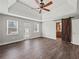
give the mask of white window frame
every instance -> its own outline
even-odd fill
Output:
[[[18,25],[18,21],[14,20],[7,20],[7,35],[14,35],[18,34]],[[16,26],[17,27],[9,27],[9,22],[15,22]],[[9,33],[9,28],[16,28],[17,30],[14,32]]]

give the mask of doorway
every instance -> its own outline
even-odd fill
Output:
[[[29,32],[29,28],[25,28],[24,40],[25,39],[29,39],[30,35],[29,34],[30,30]]]
[[[59,39],[66,42],[71,42],[72,38],[72,22],[71,18],[73,17],[68,17],[70,18],[65,18],[60,21],[57,21],[56,24],[56,35],[57,41]]]
[[[31,30],[30,23],[25,23],[24,26],[25,27],[24,32],[24,39],[30,39],[30,34]]]
[[[59,20],[59,22],[56,22],[56,37],[57,39],[61,39],[62,37],[62,24]]]

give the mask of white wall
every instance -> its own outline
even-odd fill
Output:
[[[42,27],[43,37],[47,37],[52,39],[56,39],[56,22],[54,21],[47,21],[49,22],[44,22],[42,23]]]
[[[76,19],[72,20],[72,43],[75,44],[79,45],[79,19]]]
[[[8,11],[8,0],[0,0],[0,13],[7,13]]]

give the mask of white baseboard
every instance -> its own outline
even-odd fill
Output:
[[[2,43],[0,43],[0,47],[2,45],[5,45],[18,42],[25,40],[29,40],[27,39],[22,39],[20,40],[13,41]],[[39,37],[34,37],[32,38],[28,38],[31,39],[37,38]]]
[[[75,42],[70,42],[75,45],[79,45],[79,43]]]
[[[43,37],[51,39],[56,40],[56,38],[54,38],[43,36]]]
[[[11,41],[9,42],[1,43],[0,46],[3,45],[11,44],[12,43],[19,42],[27,39],[23,39],[21,40]]]

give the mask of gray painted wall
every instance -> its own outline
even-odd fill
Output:
[[[41,15],[40,13],[39,15],[39,11],[35,11],[37,10],[31,8],[24,4],[20,2],[16,2],[15,4],[8,9],[8,12],[11,13],[23,16],[33,18],[38,20],[42,20]]]
[[[23,19],[15,17],[13,17],[5,15],[0,15],[0,28],[1,26],[0,31],[0,45],[3,44],[5,44],[18,41],[23,40],[24,40],[24,30],[25,28],[24,23],[30,23],[31,24],[30,27],[31,28],[30,35],[30,40],[32,38],[41,37],[42,31],[41,29],[43,28],[41,28],[42,26],[40,22],[31,21],[27,19]],[[18,22],[18,29],[19,33],[16,35],[7,35],[6,31],[7,33],[7,20],[17,20]],[[40,25],[40,31],[38,33],[34,33],[34,29],[33,26],[34,28],[33,24],[35,23],[39,23]]]

